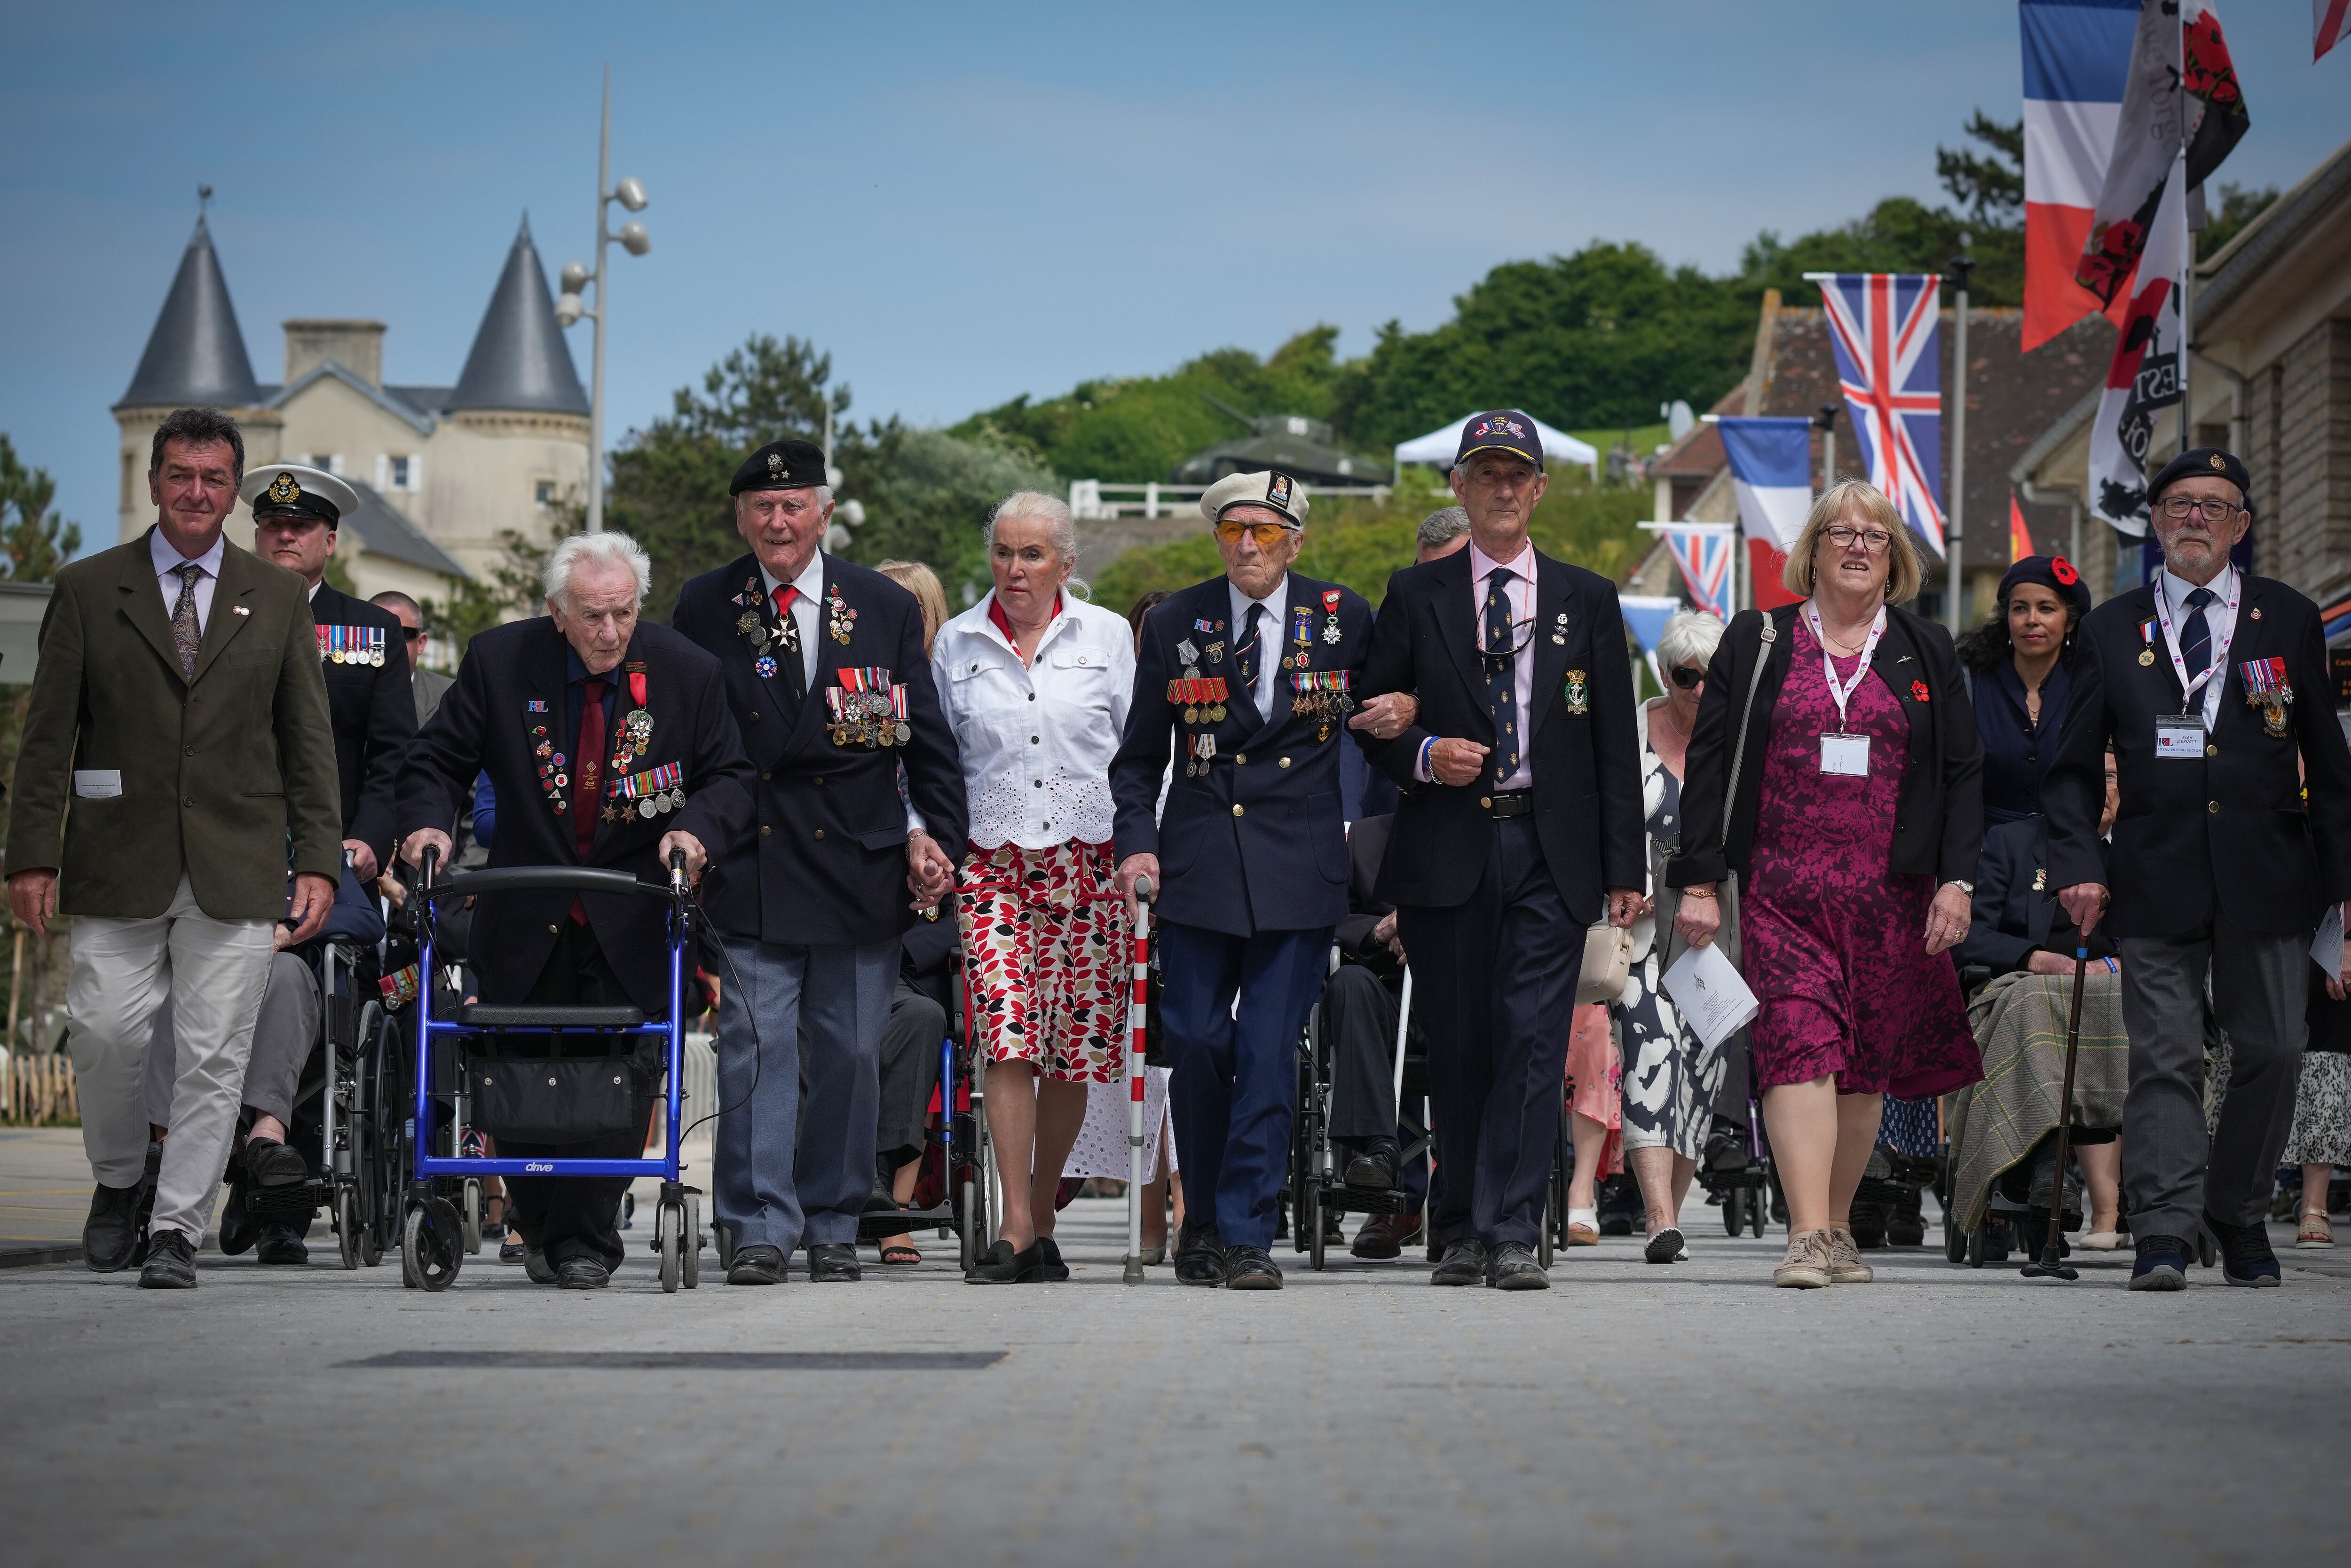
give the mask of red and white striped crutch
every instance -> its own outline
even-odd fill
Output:
[[[1130,956],[1131,983],[1127,1069],[1130,1097],[1129,1124],[1130,1179],[1128,1186],[1128,1249],[1123,1260],[1123,1282],[1133,1286],[1145,1281],[1142,1244],[1144,1163],[1145,1052],[1149,963],[1149,904],[1154,893],[1149,878],[1137,878],[1129,903],[1131,936]]]

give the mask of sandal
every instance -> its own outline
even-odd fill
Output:
[[[1598,1217],[1596,1208],[1571,1208],[1568,1212],[1567,1242],[1569,1246],[1597,1246],[1599,1239]]]
[[[2298,1232],[2295,1246],[2298,1249],[2332,1249],[2335,1245],[2329,1217],[2325,1211],[2322,1210],[2304,1210],[2300,1217]]]
[[[910,1266],[921,1263],[922,1258],[918,1250],[911,1244],[888,1242],[880,1247],[880,1262],[885,1266]]]

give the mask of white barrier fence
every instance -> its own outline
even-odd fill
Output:
[[[1072,480],[1069,500],[1073,516],[1080,519],[1106,519],[1125,517],[1153,518],[1196,513],[1199,499],[1208,486],[1153,483],[1108,483],[1094,479]],[[1301,483],[1300,493],[1310,497],[1360,497],[1384,502],[1392,487],[1386,485],[1310,486]]]

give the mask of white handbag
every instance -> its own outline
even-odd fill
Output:
[[[1631,929],[1616,927],[1604,919],[1587,928],[1575,1000],[1577,1005],[1611,1004],[1619,999],[1629,980],[1634,946]]]

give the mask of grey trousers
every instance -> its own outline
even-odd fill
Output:
[[[302,1072],[319,1043],[321,1023],[317,975],[309,965],[288,952],[273,953],[241,1092],[242,1105],[291,1125],[294,1103]],[[150,1122],[170,1127],[175,1054],[171,1009],[157,1011],[145,1072],[145,1096]]]
[[[2253,1226],[2265,1220],[2275,1169],[2291,1127],[2299,1062],[2304,1046],[2309,935],[2280,936],[2243,933],[2218,917],[2202,933],[2185,938],[2123,938],[2120,943],[2123,1011],[2130,1043],[2130,1081],[2124,1109],[2123,1176],[2133,1235],[2196,1239],[2206,1213],[2225,1223]],[[2213,1011],[2233,1047],[2233,1063],[2220,1121],[2208,1138],[2205,1111],[2205,994],[2209,973]]]
[[[769,1245],[789,1255],[801,1245],[856,1242],[859,1216],[873,1187],[879,1104],[878,1054],[899,969],[900,944],[793,946],[727,936],[722,939],[734,967],[722,988],[717,1044],[719,1115],[714,1144],[713,1207],[717,1222],[729,1228],[735,1246]]]
[[[896,984],[879,1052],[878,1176],[886,1181],[899,1167],[923,1157],[930,1101],[939,1081],[942,1042],[946,1030],[946,1015],[937,1003],[900,979]]]
[[[1395,1101],[1394,1056],[1399,1002],[1370,968],[1361,965],[1343,964],[1325,979],[1322,1001],[1332,1048],[1332,1097],[1329,1135],[1356,1143],[1397,1136],[1397,1107]]]

